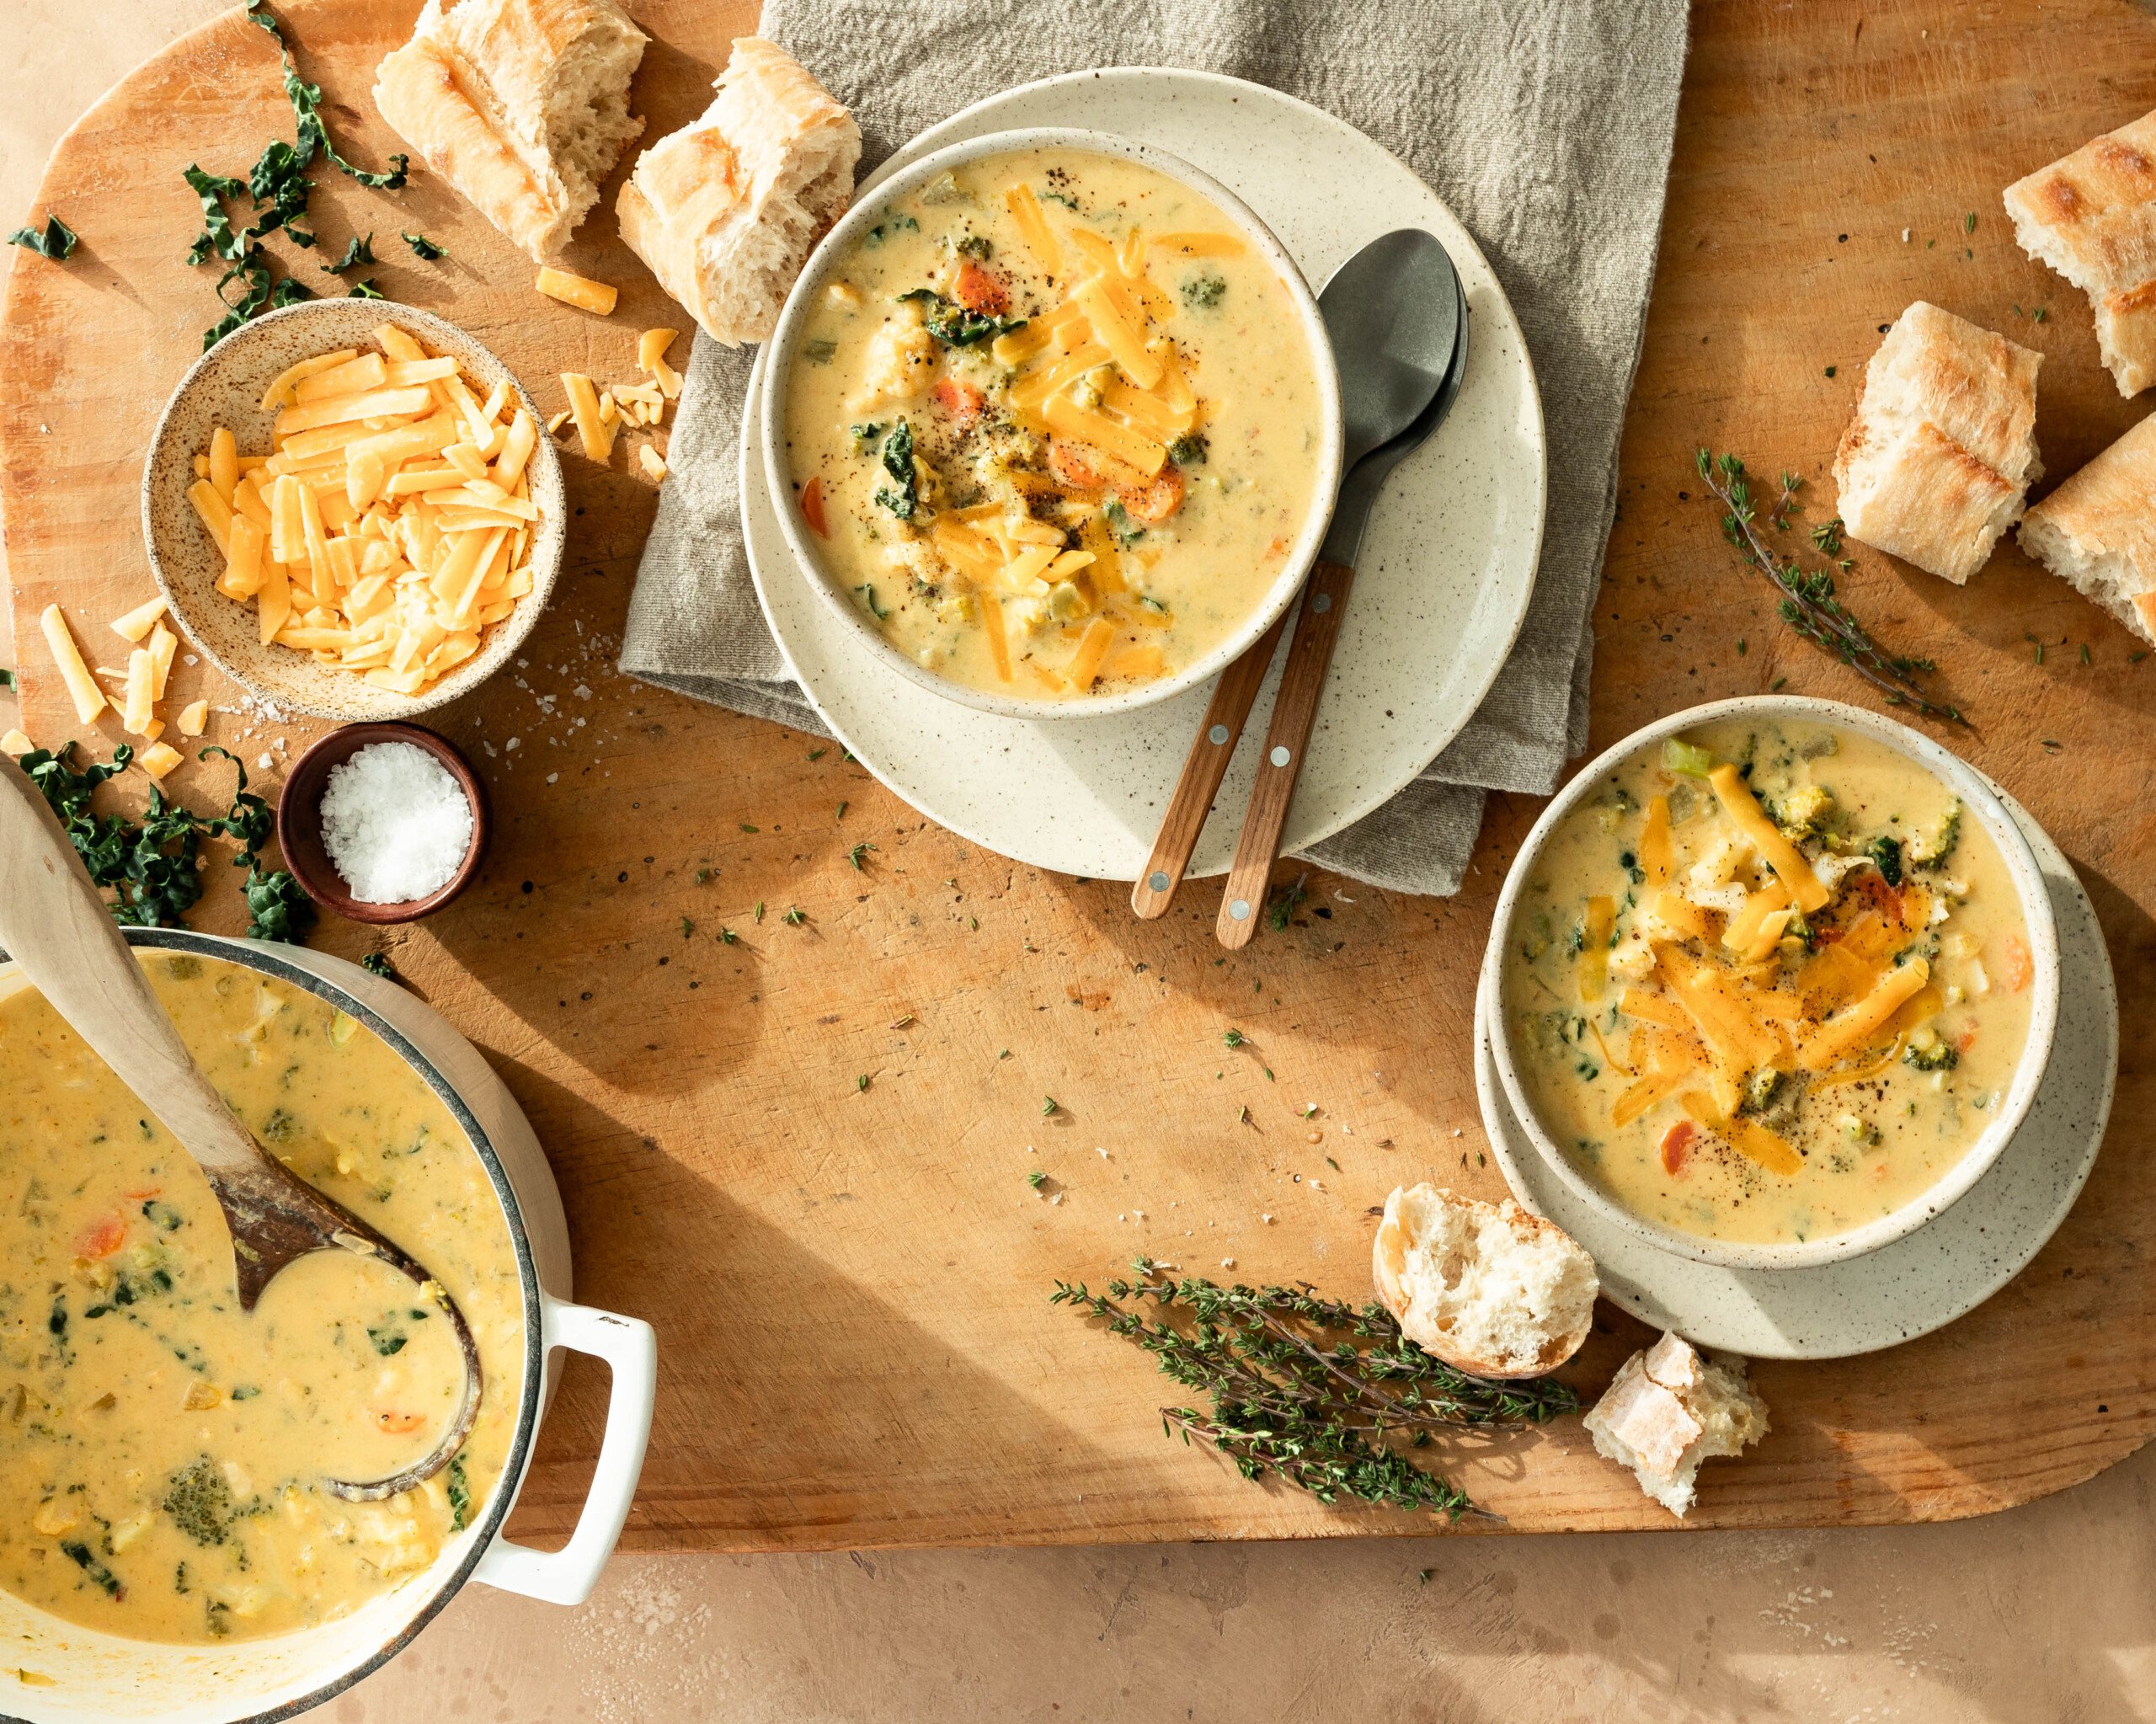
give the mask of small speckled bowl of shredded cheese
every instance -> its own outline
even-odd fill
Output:
[[[286,864],[308,893],[325,907],[350,920],[379,924],[413,921],[446,905],[471,882],[483,861],[490,828],[483,784],[459,751],[440,735],[414,724],[378,723],[344,726],[302,754],[289,774],[277,809],[277,835]]]

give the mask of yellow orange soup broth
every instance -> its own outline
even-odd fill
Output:
[[[879,208],[875,227],[841,259],[813,308],[787,385],[787,468],[827,574],[916,662],[965,686],[1031,699],[1078,699],[1172,675],[1230,636],[1263,602],[1311,510],[1321,437],[1314,360],[1287,286],[1210,201],[1154,170],[1122,157],[1057,149],[994,156]],[[1118,357],[1103,341],[1104,305],[1134,313]],[[962,316],[978,305],[1006,333],[976,334]]]
[[[303,1257],[273,1280],[251,1315],[237,1307],[229,1233],[205,1179],[186,1153],[31,989],[19,986],[0,1001],[0,1587],[66,1619],[130,1637],[184,1642],[271,1635],[337,1617],[428,1565],[459,1527],[471,1524],[499,1482],[513,1433],[522,1374],[521,1294],[505,1217],[471,1145],[435,1093],[372,1032],[312,995],[217,959],[145,953],[152,982],[209,1078],[273,1152],[424,1262],[467,1315],[486,1376],[478,1420],[451,1471],[384,1502],[347,1502],[328,1492],[326,1480],[382,1478],[429,1453],[459,1402],[463,1366],[442,1310],[403,1277],[341,1252]]]
[[[1550,835],[1509,932],[1502,998],[1516,1065],[1538,1118],[1579,1171],[1626,1208],[1658,1225],[1734,1242],[1783,1243],[1840,1235],[1900,1209],[1934,1185],[1965,1156],[2004,1097],[2027,1039],[2032,966],[2012,878],[1993,842],[1931,775],[1876,740],[1814,725],[1728,723],[1687,734],[1683,742],[1750,772],[1743,782],[1764,812],[1791,816],[1830,794],[1822,831],[1787,822],[1831,898],[1749,964],[1725,941],[1737,911],[1677,904],[1658,917],[1662,891],[1726,900],[1732,886],[1779,904],[1779,878],[1742,835],[1709,782],[1668,770],[1660,745],[1621,765]],[[1764,1041],[1764,1061],[1721,1060],[1678,999],[1682,978],[1705,970],[1734,988]],[[1913,997],[1838,1059],[1820,1059],[1822,1033],[1886,979]],[[1656,798],[1669,809],[1667,888],[1652,878],[1657,846],[1648,830]],[[1901,883],[1891,889],[1870,850],[1881,838],[1902,848]],[[1956,836],[1935,867],[1919,860],[1950,826]]]

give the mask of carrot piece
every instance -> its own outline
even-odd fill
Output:
[[[820,479],[819,476],[811,478],[803,488],[800,495],[800,507],[806,523],[819,537],[829,538],[829,531]]]
[[[125,1240],[126,1223],[117,1216],[107,1216],[91,1225],[78,1236],[76,1242],[77,1256],[93,1260],[109,1257],[120,1248]]]
[[[419,1413],[383,1411],[376,1413],[376,1422],[380,1429],[392,1434],[405,1434],[420,1428],[426,1422],[424,1415]]]
[[[2018,992],[2027,987],[2033,978],[2033,963],[2031,953],[2025,941],[2017,934],[2008,936],[2004,942],[2003,960],[2000,968],[2000,978],[2009,990]]]
[[[984,316],[1001,316],[1007,310],[1009,302],[1007,287],[996,275],[969,259],[961,264],[953,282],[953,296],[965,309]]]
[[[1164,466],[1159,475],[1142,488],[1119,489],[1118,495],[1127,514],[1133,519],[1149,525],[1166,520],[1179,509],[1185,495],[1185,482],[1182,471],[1171,463]]]
[[[947,376],[937,382],[931,392],[934,400],[963,425],[979,415],[985,403],[985,396],[979,389],[957,378]]]
[[[1698,1131],[1693,1121],[1688,1118],[1673,1124],[1662,1138],[1659,1147],[1661,1161],[1666,1172],[1673,1175],[1681,1172]]]

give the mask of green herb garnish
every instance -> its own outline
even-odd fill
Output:
[[[1577,1407],[1571,1388],[1547,1377],[1500,1384],[1464,1375],[1409,1342],[1385,1308],[1321,1300],[1310,1287],[1223,1287],[1198,1278],[1171,1278],[1157,1263],[1139,1259],[1133,1279],[1111,1282],[1105,1296],[1059,1281],[1050,1302],[1077,1307],[1152,1355],[1165,1375],[1209,1397],[1209,1411],[1176,1406],[1160,1409],[1165,1431],[1209,1442],[1251,1481],[1276,1476],[1330,1503],[1343,1497],[1455,1518],[1474,1506],[1459,1486],[1415,1463],[1403,1450],[1458,1429],[1545,1422]]]
[[[25,248],[52,260],[64,262],[72,256],[78,243],[78,236],[55,215],[49,214],[42,229],[27,227],[19,228],[8,237],[8,243]]]
[[[919,505],[918,477],[915,465],[913,437],[909,422],[901,418],[885,437],[880,454],[881,464],[895,484],[879,487],[874,494],[874,501],[902,520],[912,520]]]
[[[877,621],[881,622],[888,619],[891,613],[880,605],[873,583],[863,583],[854,587],[852,590],[860,595],[862,605]]]
[[[1825,569],[1806,573],[1795,561],[1782,563],[1761,534],[1744,463],[1732,453],[1716,457],[1702,447],[1695,456],[1695,469],[1710,494],[1723,505],[1722,531],[1726,540],[1780,590],[1780,614],[1804,638],[1833,653],[1884,694],[1890,704],[1908,706],[1923,715],[1966,725],[1967,721],[1953,704],[1932,700],[1918,678],[1936,669],[1931,659],[1892,655],[1878,646],[1836,595],[1833,576]],[[1784,529],[1802,480],[1785,472],[1769,520],[1777,531]]]
[[[1026,327],[1027,319],[990,317],[969,309],[924,286],[897,295],[899,302],[920,302],[925,305],[925,323],[931,335],[947,346],[966,346]]]
[[[1208,441],[1202,433],[1188,432],[1176,438],[1168,447],[1169,458],[1179,466],[1202,464],[1207,461]]]
[[[386,980],[397,981],[399,977],[388,954],[380,951],[371,951],[362,956],[360,961],[361,967],[371,974]]]
[[[446,1473],[446,1497],[451,1513],[451,1532],[461,1531],[468,1524],[471,1505],[471,1491],[463,1454],[461,1450],[450,1462]]]
[[[1145,536],[1144,529],[1137,526],[1119,499],[1112,497],[1102,505],[1102,518],[1120,548],[1129,549]]]
[[[364,238],[355,236],[350,240],[344,254],[337,261],[323,266],[324,273],[338,274],[361,267],[373,267],[376,263],[371,243],[373,236],[371,232]]]
[[[1182,282],[1180,291],[1184,303],[1193,309],[1209,309],[1217,307],[1224,296],[1226,286],[1225,279],[1215,274],[1206,273],[1193,276]]]
[[[353,286],[346,296],[350,299],[366,300],[382,300],[385,296],[377,287],[372,277],[361,279]]]
[[[423,260],[432,261],[438,260],[446,256],[446,249],[424,235],[404,232],[400,235],[416,255]]]

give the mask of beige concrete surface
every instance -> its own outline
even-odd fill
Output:
[[[621,1558],[590,1605],[570,1612],[474,1588],[456,1600],[403,1657],[323,1711],[344,1724],[514,1724],[679,1721],[1191,1720],[1254,1724],[1273,1720],[1731,1721],[1985,1720],[2072,1724],[2156,1719],[2156,1557],[2151,1552],[2156,1454],[2146,1451],[2085,1486],[2021,1511],[1954,1526],[1852,1533],[1442,1539],[1329,1545],[901,1553],[807,1558]],[[3,0],[11,52],[0,65],[0,228],[26,219],[48,149],[73,117],[129,67],[218,8],[218,0]],[[174,184],[176,244],[191,226],[183,189]]]

